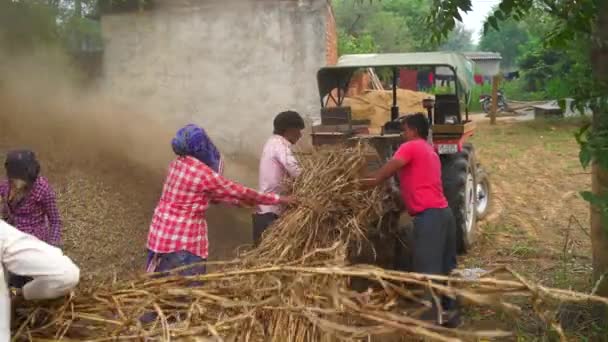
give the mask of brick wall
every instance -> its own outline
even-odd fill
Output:
[[[327,65],[333,65],[337,63],[338,59],[338,41],[337,26],[332,6],[330,1],[328,1],[327,9],[326,32],[326,61]],[[347,94],[347,96],[354,96],[360,94],[369,88],[370,76],[366,73],[360,73],[351,80]],[[338,93],[334,91],[332,93],[335,97]],[[331,105],[335,105],[333,102]]]
[[[333,65],[337,63],[338,57],[338,42],[337,27],[332,7],[330,1],[328,1],[327,8],[326,33],[326,61],[327,65]]]

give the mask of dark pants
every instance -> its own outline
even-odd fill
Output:
[[[154,256],[158,256],[159,260],[158,264],[154,270],[154,272],[160,272],[160,276],[164,276],[163,272],[168,272],[176,268],[182,267],[193,264],[204,262],[207,260],[184,250],[183,250],[177,252],[162,254],[157,254],[149,251],[148,260],[148,265]],[[202,264],[184,269],[178,272],[179,275],[184,276],[192,276],[206,273],[206,265]]]
[[[428,209],[415,216],[413,221],[414,227],[409,244],[412,249],[412,271],[418,273],[438,275],[449,275],[452,270],[456,268],[457,264],[456,227],[454,216],[450,208],[442,209]],[[455,309],[455,301],[450,298],[443,296],[441,302],[443,310],[448,310]],[[437,309],[433,300],[429,297],[434,307],[435,314]]]
[[[181,267],[198,263],[204,262],[207,260],[184,250],[183,250],[175,252],[163,254],[149,251],[147,263],[149,266],[155,256],[159,258],[158,263],[153,272],[159,272],[153,276],[159,278],[167,276],[171,270]],[[204,274],[206,273],[206,264],[196,265],[177,272],[181,276],[192,276]],[[140,321],[145,324],[149,323],[157,319],[157,312],[147,312],[140,317]],[[187,284],[189,286],[200,286],[203,282],[198,281]],[[178,298],[177,301],[182,300]]]
[[[34,279],[30,277],[17,275],[9,272],[8,277],[8,283],[9,287],[14,288],[21,289],[26,284],[30,281]]]
[[[271,213],[256,214],[253,215],[253,242],[256,247],[259,245],[263,233],[277,218],[278,220],[278,215]]]

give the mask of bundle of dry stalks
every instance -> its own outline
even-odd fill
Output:
[[[365,238],[371,226],[383,212],[382,190],[361,190],[358,180],[361,170],[366,165],[366,147],[358,146],[350,149],[327,150],[301,156],[303,174],[292,185],[294,194],[302,203],[287,211],[267,233],[259,247],[244,254],[239,259],[220,265],[221,272],[193,277],[170,276],[158,279],[149,274],[133,280],[81,289],[66,299],[43,303],[32,303],[19,308],[15,322],[15,339],[103,340],[164,340],[209,337],[218,340],[251,341],[303,341],[362,340],[372,336],[422,337],[440,341],[454,341],[505,336],[508,332],[450,330],[419,320],[419,312],[432,304],[423,300],[422,291],[430,290],[436,300],[440,294],[455,297],[466,303],[490,307],[514,314],[524,310],[516,304],[520,302],[532,303],[540,318],[560,333],[560,328],[552,319],[550,307],[560,301],[601,301],[608,304],[606,299],[534,285],[512,272],[509,279],[497,279],[498,270],[478,280],[469,280],[391,271],[365,266],[347,266],[347,250]],[[366,278],[372,286],[365,292],[353,291],[348,284],[352,277]],[[141,323],[140,316],[151,312],[157,314],[152,323]]]
[[[423,286],[430,288],[437,296],[443,294],[454,296],[468,303],[501,310],[516,315],[525,310],[515,303],[532,302],[540,317],[561,333],[558,324],[553,321],[549,309],[558,302],[586,302],[592,300],[608,304],[608,300],[565,290],[553,289],[531,284],[516,274],[509,280],[495,278],[497,271],[477,280],[468,280],[390,271],[365,266],[341,267],[270,266],[257,268],[228,271],[189,278],[175,276],[155,279],[146,277],[133,281],[117,283],[111,286],[85,290],[67,299],[30,307],[23,310],[16,338],[22,339],[107,340],[140,340],[144,338],[159,339],[165,341],[195,336],[215,337],[219,340],[250,341],[301,341],[362,340],[370,336],[424,337],[439,341],[455,341],[510,336],[506,331],[469,331],[443,328],[416,318],[421,306],[411,305],[421,301],[420,292],[411,288]],[[350,276],[364,277],[377,285],[364,293],[352,291],[343,285]],[[158,320],[145,326],[138,320],[144,313],[152,311],[158,313]],[[271,324],[268,318],[285,317],[279,326]],[[441,285],[430,280],[449,281],[451,286]],[[192,285],[194,280],[205,283]]]
[[[327,262],[331,261],[333,265],[343,265],[347,259],[347,250],[349,246],[356,248],[358,243],[364,240],[371,223],[377,221],[384,212],[384,192],[380,189],[362,189],[360,182],[361,176],[367,165],[367,159],[374,156],[372,151],[367,145],[360,144],[351,148],[326,148],[311,154],[300,154],[296,156],[304,172],[290,186],[293,195],[299,202],[297,206],[288,210],[265,234],[259,247],[245,254],[244,259],[256,265],[267,264],[302,264],[316,261]]]

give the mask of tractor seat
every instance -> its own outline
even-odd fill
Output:
[[[337,125],[352,124],[352,114],[350,106],[339,106],[337,107],[325,107],[321,109],[321,125]]]
[[[446,118],[452,116],[456,117],[459,122],[461,118],[459,114],[460,110],[459,105],[459,101],[457,95],[451,94],[441,94],[435,95],[434,118],[436,124],[445,124]]]

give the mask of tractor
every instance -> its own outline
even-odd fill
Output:
[[[447,86],[448,90],[422,100],[421,108],[431,124],[429,140],[441,158],[443,189],[456,220],[458,253],[463,255],[474,244],[476,237],[476,221],[487,213],[489,205],[489,184],[485,173],[476,159],[474,146],[466,141],[474,134],[475,124],[469,117],[468,105],[470,100],[473,83],[473,63],[460,53],[430,52],[423,53],[367,54],[342,56],[336,65],[323,67],[316,73],[321,104],[320,123],[313,125],[311,135],[313,145],[346,144],[364,140],[374,147],[377,157],[377,164],[370,164],[369,168],[375,168],[390,159],[404,139],[401,129],[403,116],[414,113],[400,113],[397,96],[398,82],[401,69],[421,69],[446,74],[452,86]],[[354,120],[351,107],[343,105],[353,76],[361,72],[369,72],[374,76],[374,70],[392,81],[392,104],[383,127],[370,127],[370,120]],[[406,247],[397,242],[395,254],[382,260],[363,260],[359,257],[358,262],[372,263],[387,268],[407,269],[408,265],[404,265],[397,260]],[[402,211],[388,213],[382,220],[385,225],[398,226],[408,225],[407,215]],[[391,250],[388,244],[401,239],[385,235],[368,238],[376,251]],[[390,182],[393,189],[398,189],[398,180],[395,176]],[[403,231],[403,227],[393,229],[389,227],[388,231]],[[381,83],[376,76],[375,85]]]

